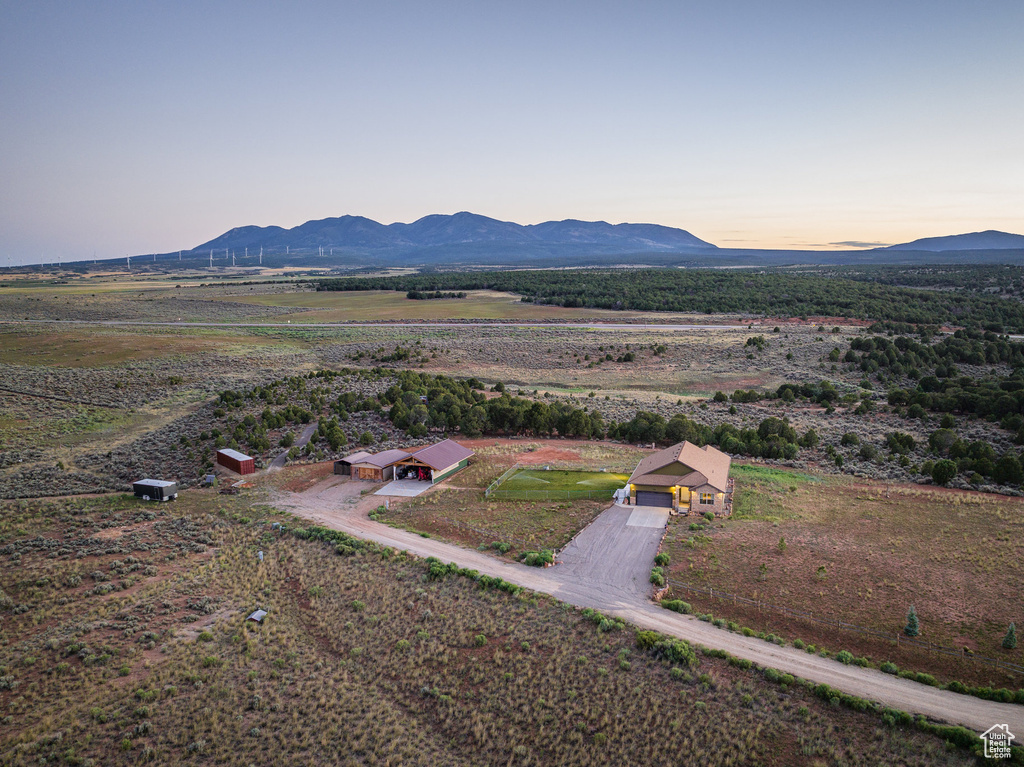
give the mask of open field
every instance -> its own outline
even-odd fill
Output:
[[[465,299],[411,300],[403,293],[391,291],[360,291],[349,293],[312,292],[281,294],[224,297],[226,301],[290,308],[299,311],[303,322],[329,322],[383,320],[498,319],[531,320],[571,320],[600,319],[611,322],[628,320],[641,315],[603,310],[564,308],[523,303],[513,294],[490,291],[469,291]]]
[[[121,498],[4,505],[0,533],[21,564],[0,574],[0,588],[16,609],[0,613],[3,718],[0,733],[6,764],[23,765],[47,762],[122,764],[197,760],[229,764],[342,763],[355,757],[367,764],[623,763],[668,764],[828,764],[856,758],[870,763],[961,764],[964,754],[948,750],[939,739],[823,702],[799,687],[783,688],[719,659],[697,656],[693,667],[665,662],[637,645],[630,630],[599,633],[593,623],[549,599],[484,590],[467,578],[427,581],[422,563],[367,547],[339,557],[328,545],[271,532],[265,521],[241,515],[254,498],[226,498],[190,490],[175,504],[152,506]],[[243,620],[258,605],[270,611],[262,627]]]
[[[681,590],[679,596],[717,615],[837,650],[845,648],[856,653],[985,683],[1020,683],[1020,679],[963,658],[949,657],[894,644],[902,631],[910,605],[914,605],[921,620],[921,639],[1024,665],[1021,649],[1006,651],[1000,646],[1009,622],[1024,623],[1020,586],[1024,573],[1024,506],[1023,500],[940,488],[886,484],[753,466],[736,466],[733,472],[737,486],[733,517],[693,531],[692,518],[676,517],[665,543],[672,560],[669,577],[689,585],[721,591],[888,633],[893,642],[782,616]]]

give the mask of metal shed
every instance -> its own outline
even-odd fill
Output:
[[[352,465],[371,457],[372,454],[365,451],[360,451],[344,457],[334,462],[334,474],[350,476],[352,473]]]
[[[132,484],[133,491],[135,496],[147,500],[165,501],[176,498],[178,493],[178,487],[177,482],[152,479],[142,479]]]
[[[232,470],[241,475],[247,475],[255,472],[255,462],[253,458],[230,448],[217,450],[216,457],[216,462],[220,465]]]

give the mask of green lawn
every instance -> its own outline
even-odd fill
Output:
[[[496,489],[491,497],[524,500],[587,498],[610,498],[613,492],[625,485],[628,475],[608,472],[596,472],[530,469],[517,473]]]

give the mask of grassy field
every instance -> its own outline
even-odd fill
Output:
[[[489,291],[469,291],[466,299],[413,300],[406,298],[405,293],[392,291],[357,291],[353,292],[308,292],[245,296],[227,296],[220,300],[280,307],[291,307],[300,312],[301,321],[324,322],[383,320],[492,319],[543,320],[559,319],[563,320],[601,318],[620,321],[634,315],[627,313],[590,309],[573,309],[520,302],[519,297],[512,294]]]
[[[517,472],[493,491],[492,497],[514,500],[565,500],[581,498],[610,499],[613,492],[623,486],[628,478],[627,474],[561,470],[528,469]]]
[[[757,466],[734,466],[736,489],[734,516],[695,533],[691,519],[677,517],[665,542],[674,562],[669,576],[688,584],[722,591],[885,632],[894,638],[904,627],[909,606],[914,605],[922,623],[922,640],[1024,665],[1021,649],[1006,651],[1000,646],[1009,622],[1024,623],[1019,585],[1024,577],[1024,500],[930,487],[895,485]],[[955,677],[1020,685],[1024,680],[971,661],[896,646],[893,642],[829,628],[690,594],[685,597],[718,614],[836,649],[843,649]]]
[[[693,663],[670,663],[637,646],[633,632],[625,628],[603,633],[576,611],[545,597],[504,593],[456,576],[430,581],[421,562],[357,543],[336,554],[333,546],[270,530],[268,522],[286,517],[258,514],[259,496],[222,497],[207,491],[188,491],[172,504],[144,504],[127,497],[7,503],[0,508],[0,539],[19,565],[0,570],[0,709],[0,747],[5,765],[66,764],[208,763],[254,765],[361,763],[369,765],[618,764],[693,765],[897,763],[914,766],[960,764],[966,756],[933,737],[822,701],[800,687],[768,683],[760,673],[697,654]],[[256,606],[270,611],[262,626],[244,620]]]

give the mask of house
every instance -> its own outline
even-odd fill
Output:
[[[351,476],[355,479],[380,482],[395,479],[395,464],[400,460],[406,458],[411,454],[403,450],[388,450],[383,452],[360,458],[350,464]]]
[[[177,498],[178,490],[178,486],[176,482],[151,479],[142,479],[132,484],[134,496],[147,500],[165,501]]]
[[[255,472],[255,463],[253,458],[230,448],[217,450],[216,455],[216,463],[229,469],[241,475],[251,474]]]
[[[719,517],[731,513],[732,484],[728,477],[732,458],[711,446],[700,447],[685,441],[642,458],[628,480],[631,504],[664,507],[687,515],[692,508],[696,513],[712,512]]]
[[[474,451],[464,447],[453,440],[446,439],[438,443],[421,448],[405,456],[395,464],[397,478],[414,479],[435,483],[453,474],[468,465],[468,459],[474,455]]]
[[[352,465],[367,458],[371,457],[371,453],[364,451],[360,451],[344,457],[334,462],[334,475],[352,475]]]

